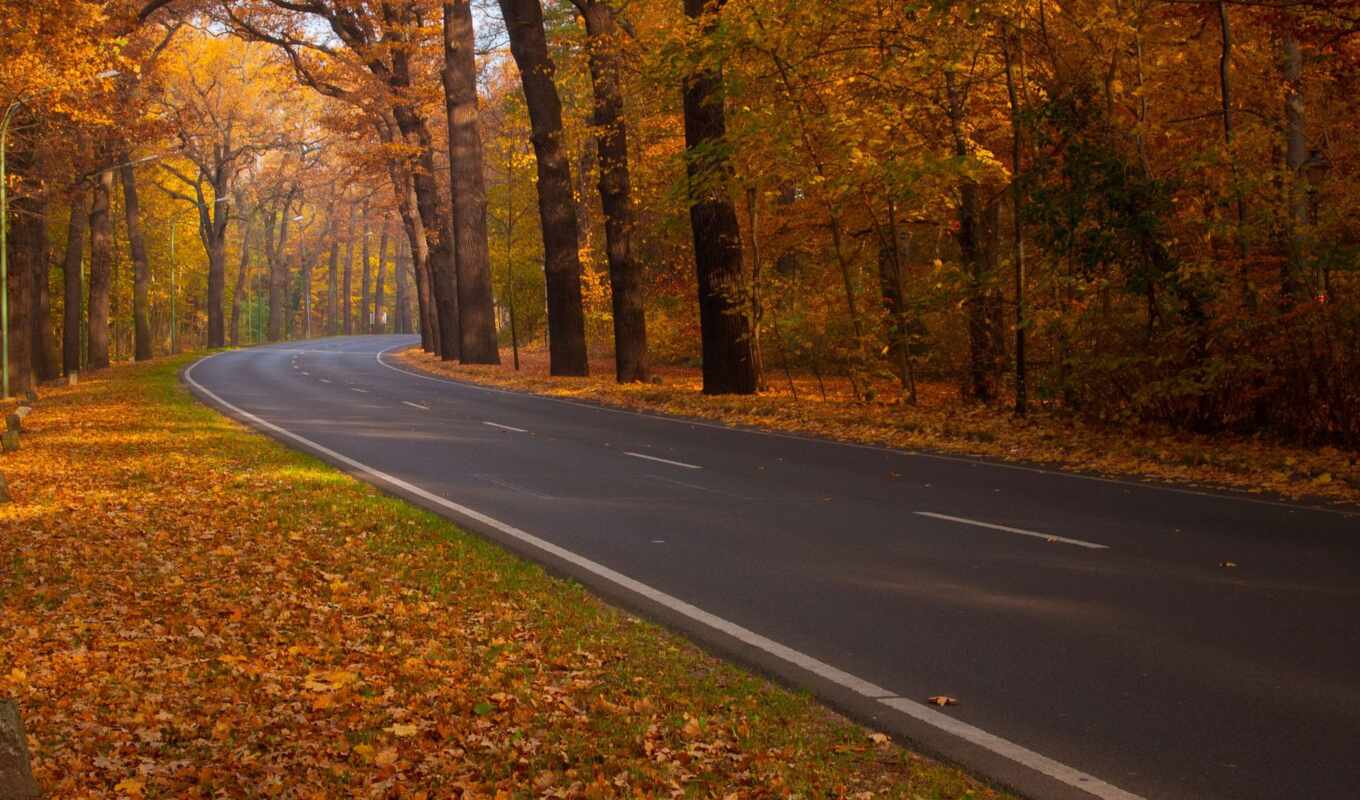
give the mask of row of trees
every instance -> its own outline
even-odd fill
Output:
[[[1064,407],[1116,420],[1153,419],[1196,428],[1272,429],[1310,438],[1360,439],[1360,300],[1356,295],[1355,171],[1360,2],[1296,0],[955,0],[500,0],[496,3],[332,0],[82,0],[60,14],[36,2],[31,17],[6,21],[6,47],[20,54],[44,26],[61,28],[70,49],[48,58],[8,58],[33,73],[4,83],[7,97],[34,81],[54,88],[25,107],[27,137],[15,141],[15,257],[22,261],[24,221],[86,185],[90,245],[88,339],[109,315],[95,300],[107,291],[114,180],[120,178],[134,275],[149,261],[136,184],[193,212],[203,248],[205,343],[226,344],[251,287],[226,281],[231,259],[266,261],[270,338],[343,328],[335,298],[351,297],[336,267],[367,221],[401,243],[413,320],[428,351],[467,363],[497,363],[502,345],[546,335],[553,375],[585,375],[592,349],[612,353],[619,381],[647,380],[650,362],[700,362],[706,393],[753,392],[798,371],[844,375],[858,400],[880,397],[891,380],[902,403],[916,402],[920,383],[950,381],[974,401]],[[47,259],[32,256],[29,324],[39,342]],[[132,283],[133,316],[147,304],[141,278]]]

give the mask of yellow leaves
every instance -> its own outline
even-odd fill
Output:
[[[358,682],[361,677],[356,673],[343,670],[334,670],[332,671],[315,671],[309,674],[303,685],[306,690],[318,692],[333,692]]]
[[[380,766],[388,766],[394,764],[398,758],[398,754],[396,748],[388,748],[378,752],[373,758],[374,763]]]
[[[413,724],[401,723],[396,723],[384,729],[400,738],[415,736],[419,731],[419,727]]]
[[[238,551],[229,545],[224,544],[211,551],[212,555],[224,557],[232,557],[238,555]]]
[[[142,779],[126,778],[117,783],[114,788],[118,793],[126,796],[135,797],[142,797],[144,791],[145,783]]]
[[[27,672],[16,667],[6,676],[6,680],[13,686],[18,686],[27,682],[28,678]]]
[[[868,738],[875,744],[880,745],[887,745],[891,743],[890,737],[886,734],[879,732],[872,732],[868,734]]]
[[[927,699],[930,704],[942,707],[956,705],[959,703],[955,698],[943,695],[936,695]]]

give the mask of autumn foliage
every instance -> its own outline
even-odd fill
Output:
[[[46,393],[26,426],[24,448],[3,461],[18,501],[0,509],[0,693],[19,702],[33,746],[35,774],[52,797],[623,797],[668,795],[771,796],[998,797],[997,793],[956,772],[909,753],[795,695],[738,670],[449,524],[236,425],[192,400],[175,375],[185,358],[113,370],[100,380]]]

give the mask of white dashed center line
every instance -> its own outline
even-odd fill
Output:
[[[629,451],[624,451],[625,455],[633,457],[666,464],[683,468],[694,470],[704,469],[700,466],[686,463],[667,459]]]
[[[352,391],[360,393],[367,393],[368,390],[356,387],[350,387]]]
[[[332,381],[328,379],[322,378],[319,380],[323,383],[329,384],[333,382]]]
[[[402,401],[405,405],[422,410],[427,411],[431,409],[427,406],[423,405],[409,401]]]
[[[913,513],[917,515],[980,527],[1045,540],[1045,541],[1069,544],[1090,549],[1109,549],[1107,545],[1016,528],[936,513],[919,511]]]
[[[526,429],[505,425],[489,421],[484,421],[483,424],[489,426],[500,429],[513,432],[525,433],[529,432]]]

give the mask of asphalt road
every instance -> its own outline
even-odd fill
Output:
[[[412,336],[328,339],[220,353],[192,367],[185,376],[199,396],[298,448],[305,449],[585,582],[612,599],[680,629],[705,645],[816,693],[849,713],[1035,797],[1266,798],[1360,797],[1360,516],[1232,496],[1105,480],[967,459],[846,445],[611,410],[477,387],[406,372],[386,351],[412,342]],[[959,704],[938,710],[923,704],[935,694],[957,698]]]

